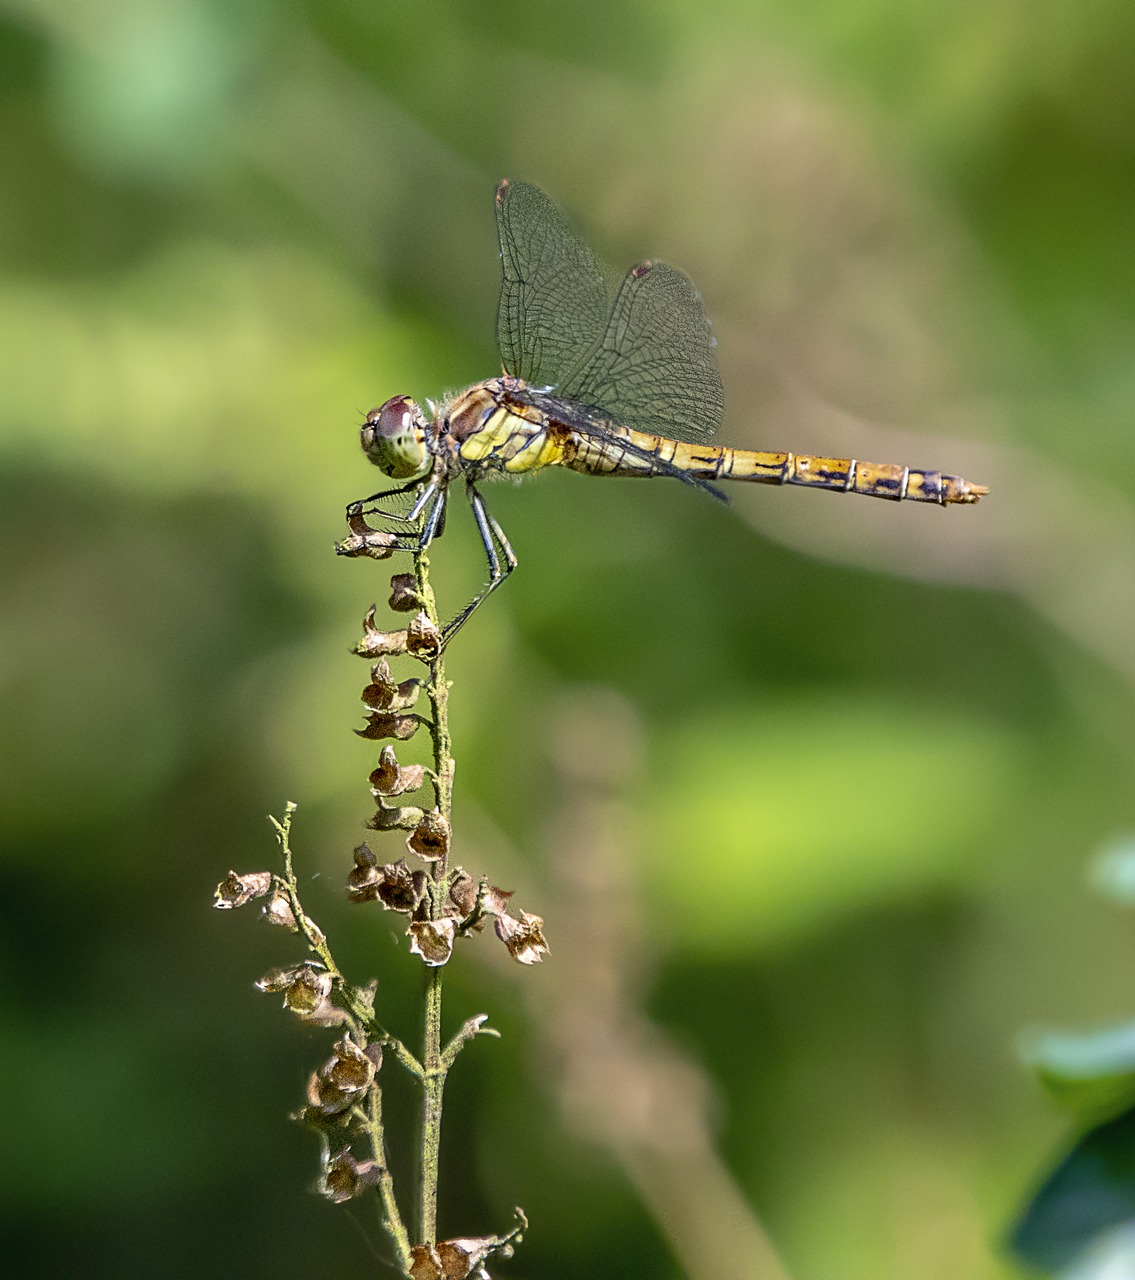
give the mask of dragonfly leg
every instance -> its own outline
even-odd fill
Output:
[[[407,518],[416,520],[427,503],[423,502],[433,490],[436,494],[436,499],[423,523],[418,542],[418,550],[425,550],[444,529],[447,500],[447,490],[432,484],[418,501]]]
[[[424,551],[444,528],[448,489],[439,481],[433,481],[424,487],[407,513],[386,510],[381,500],[390,497],[396,498],[412,489],[418,482],[385,492],[351,504],[347,507],[347,518],[354,536],[340,545],[340,552],[347,554],[360,554],[356,543],[360,541],[366,547],[374,546],[384,551]],[[374,515],[386,523],[396,526],[393,530],[371,527],[361,518]],[[363,520],[361,529],[354,523]]]
[[[471,600],[459,614],[445,626],[442,632],[442,646],[446,645],[477,608],[505,579],[517,566],[517,559],[506,536],[497,522],[487,510],[482,498],[472,482],[467,482],[467,492],[485,552],[489,569],[489,581],[482,591]]]
[[[400,540],[406,540],[406,549],[425,550],[445,527],[445,503],[447,488],[435,480],[425,486],[405,515],[397,511],[386,511],[382,498],[399,498],[421,482],[416,480],[409,484],[353,502],[347,509],[348,518],[360,516],[377,516],[393,525],[402,525],[404,530],[393,535]]]
[[[348,516],[368,515],[375,514],[396,522],[405,523],[416,519],[428,499],[426,495],[432,486],[428,485],[424,487],[411,512],[406,515],[386,511],[384,508],[387,501],[411,492],[423,485],[421,479],[415,479],[393,489],[384,490],[348,504],[346,511]]]

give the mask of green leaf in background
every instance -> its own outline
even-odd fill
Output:
[[[1044,1031],[1029,1033],[1022,1044],[1022,1055],[1048,1091],[1061,1102],[1096,1116],[1112,1116],[1135,1103],[1135,1021],[1088,1033]]]
[[[1093,887],[1101,894],[1122,905],[1135,907],[1135,835],[1127,834],[1105,846],[1092,866],[1091,879]]]
[[[673,929],[686,929],[691,949],[718,955],[814,933],[833,919],[883,901],[964,879],[972,865],[965,852],[989,825],[1011,768],[1011,749],[1003,730],[975,719],[937,711],[930,732],[923,709],[896,699],[844,697],[742,706],[727,716],[684,722],[670,739],[654,779],[659,791],[648,807],[658,818],[651,857],[655,889],[666,897]],[[691,865],[707,881],[730,888],[714,895],[712,912],[701,916],[686,909]]]
[[[1135,1231],[1135,1108],[1089,1131],[1050,1175],[1026,1207],[1011,1235],[1011,1249],[1024,1263],[1065,1280],[1125,1280],[1132,1275],[1131,1231]],[[1116,1245],[1124,1245],[1125,1254],[1118,1253]]]

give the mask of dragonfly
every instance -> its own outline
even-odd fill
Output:
[[[496,187],[495,206],[501,265],[497,335],[503,373],[421,407],[403,394],[368,412],[361,428],[361,445],[370,461],[399,486],[350,504],[346,511],[354,535],[338,545],[341,554],[385,555],[396,550],[423,551],[443,532],[450,487],[462,480],[488,562],[488,583],[440,633],[443,647],[517,565],[517,556],[481,495],[481,483],[496,477],[520,478],[555,465],[591,475],[675,479],[727,502],[718,482],[736,481],[799,486],[942,505],[973,504],[988,493],[987,487],[938,471],[780,451],[756,451],[711,443],[725,410],[716,356],[716,342],[698,294],[686,274],[656,259],[641,260],[612,287],[589,249],[547,195],[534,184],[506,179]],[[377,516],[385,527],[377,529],[366,521]]]

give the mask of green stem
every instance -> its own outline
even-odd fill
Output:
[[[442,998],[443,966],[428,969],[426,981],[422,1065],[424,1069],[420,1190],[420,1242],[430,1247],[436,1243],[439,1160],[443,1096],[447,1067],[442,1055]],[[434,788],[437,808],[447,824],[451,823],[454,766],[448,722],[448,683],[445,676],[444,655],[440,651],[431,664],[426,691],[431,707],[431,730],[434,758]],[[423,551],[415,555],[415,571],[424,610],[435,626],[439,626],[435,599],[428,579],[429,555]],[[431,915],[435,920],[440,918],[447,888],[448,858],[444,856],[431,865]]]
[[[426,993],[423,1093],[422,1157],[421,1170],[421,1234],[423,1243],[432,1246],[436,1241],[437,1190],[439,1175],[439,1157],[443,1096],[446,1074],[441,1055],[441,1005],[443,968],[439,966],[428,970]]]
[[[394,1193],[393,1180],[387,1165],[382,1114],[382,1095],[377,1080],[369,1095],[370,1101],[367,1125],[370,1134],[373,1158],[379,1169],[377,1187],[383,1206],[383,1223],[394,1244],[401,1270],[406,1275],[410,1275],[411,1259],[409,1234],[402,1220]]]

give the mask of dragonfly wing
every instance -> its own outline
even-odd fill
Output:
[[[693,442],[706,441],[713,435],[724,413],[723,391],[716,358],[716,344],[698,294],[686,275],[662,262],[648,260],[631,268],[622,282],[600,341],[556,387],[557,393],[598,409],[611,420],[648,432]]]
[[[502,270],[502,282],[498,312],[498,342],[504,370],[535,386],[555,384],[584,360],[602,338],[610,310],[607,289],[597,263],[588,247],[571,231],[559,210],[538,187],[516,180],[504,180],[497,186],[496,211]]]

